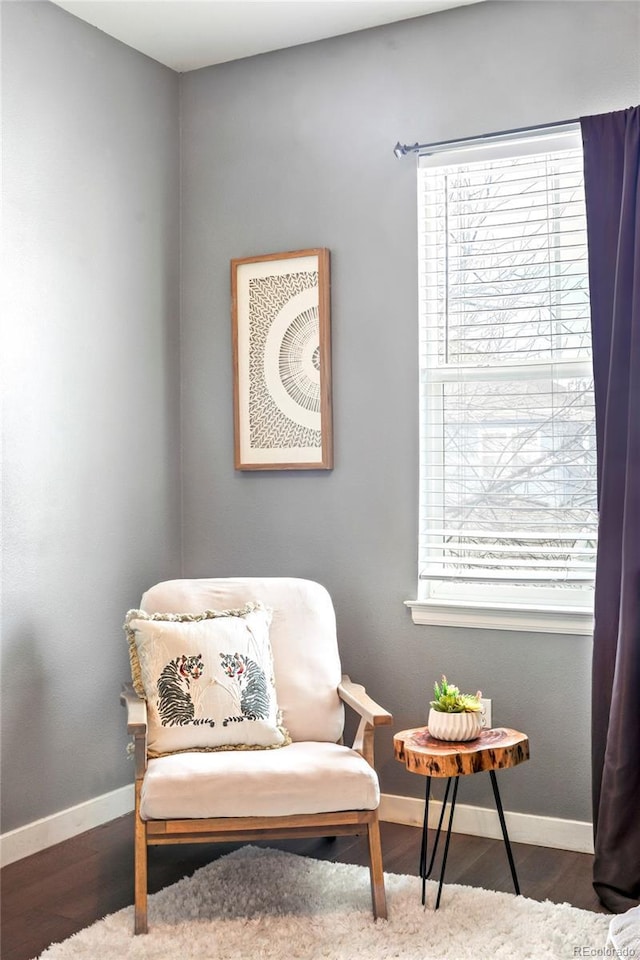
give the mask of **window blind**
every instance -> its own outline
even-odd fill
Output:
[[[585,210],[581,151],[564,149],[521,156],[419,168],[419,185],[421,342],[420,346],[421,426],[420,578],[430,580],[491,581],[531,584],[591,584],[594,573],[596,537],[596,465]]]

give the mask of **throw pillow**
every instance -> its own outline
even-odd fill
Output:
[[[251,603],[239,610],[206,611],[201,614],[151,614],[138,610],[128,611],[124,627],[128,637],[133,680],[137,693],[146,699],[148,708],[148,756],[192,750],[280,747],[291,741],[281,725],[275,690],[269,630],[271,612],[261,604]]]

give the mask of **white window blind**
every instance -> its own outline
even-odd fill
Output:
[[[495,145],[478,159],[448,163],[432,158],[419,164],[420,326],[421,423],[419,577],[430,585],[428,596],[471,596],[474,583],[483,596],[493,583],[503,594],[514,586],[519,597],[561,588],[565,602],[580,603],[593,581],[596,539],[596,465],[585,210],[581,149],[559,149],[551,142],[508,144],[509,156],[495,156]]]

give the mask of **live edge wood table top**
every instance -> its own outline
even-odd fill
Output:
[[[489,770],[493,771],[513,767],[529,759],[529,741],[525,734],[509,728],[484,729],[478,738],[465,742],[453,742],[434,739],[426,726],[403,731],[394,735],[394,759],[404,763],[408,771],[430,777],[443,778],[456,777]]]

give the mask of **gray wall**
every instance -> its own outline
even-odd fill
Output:
[[[183,195],[182,416],[185,575],[300,575],[318,579],[328,587],[336,603],[344,666],[394,713],[396,729],[423,723],[432,682],[442,671],[469,689],[482,688],[494,701],[494,723],[525,729],[532,740],[532,763],[503,776],[504,803],[510,810],[590,820],[589,735],[590,641],[585,638],[415,627],[402,601],[415,595],[417,540],[417,317],[415,164],[410,158],[398,163],[391,152],[395,141],[436,140],[559,120],[626,107],[639,100],[640,7],[634,3],[486,3],[191,73],[182,78]],[[332,292],[335,465],[333,473],[238,473],[233,470],[232,385],[229,304],[229,258],[322,245],[332,251]],[[381,733],[382,785],[387,792],[418,795],[424,786],[392,761],[390,736]],[[467,783],[461,801],[491,804],[487,783]]]
[[[3,312],[4,418],[2,757],[3,832],[131,782],[132,768],[125,758],[126,732],[117,692],[129,672],[122,617],[150,583],[179,573],[178,315],[179,211],[179,77],[50,4],[9,2],[2,5],[4,221],[6,300]]]

